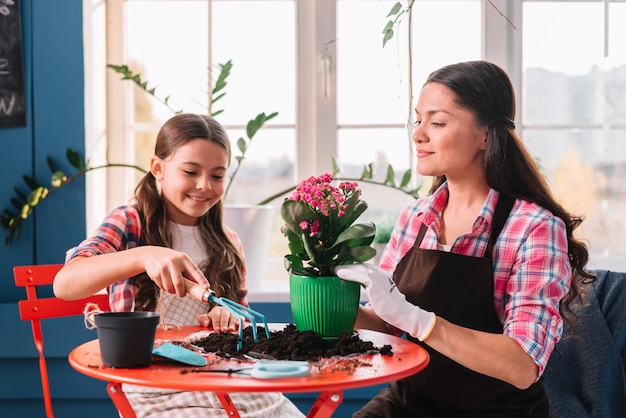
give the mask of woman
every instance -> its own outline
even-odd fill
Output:
[[[418,173],[435,178],[429,196],[416,200],[402,211],[378,270],[365,264],[341,267],[335,272],[342,278],[363,283],[369,294],[369,306],[360,308],[356,326],[390,332],[407,332],[408,337],[428,350],[432,360],[426,370],[411,377],[391,384],[354,416],[361,417],[442,416],[549,417],[547,397],[539,380],[562,331],[562,313],[566,311],[571,300],[579,295],[579,282],[592,276],[583,270],[588,258],[586,246],[574,238],[572,232],[583,220],[570,214],[555,200],[537,166],[514,132],[515,97],[509,78],[501,68],[486,61],[473,61],[443,67],[430,75],[423,87],[416,108],[416,126],[412,137],[416,147]]]
[[[55,277],[54,290],[56,297],[71,300],[83,298],[105,288],[109,294],[112,311],[158,311],[165,323],[179,326],[202,324],[218,332],[236,331],[239,320],[223,307],[204,303],[187,294],[184,280],[190,280],[205,289],[211,288],[218,295],[247,306],[246,272],[241,245],[235,233],[222,225],[222,201],[225,191],[225,181],[231,157],[230,141],[223,127],[213,118],[207,115],[179,114],[168,120],[157,134],[155,153],[150,162],[150,172],[145,175],[136,188],[134,204],[119,207],[110,213],[93,235],[67,252],[65,265]],[[124,385],[124,391],[138,417],[190,417],[227,416],[219,400],[212,392],[188,392]],[[280,393],[259,393],[255,394],[232,394],[232,398],[242,416],[267,417],[279,416],[302,417],[302,413]]]

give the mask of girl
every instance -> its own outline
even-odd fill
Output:
[[[190,280],[205,289],[211,288],[216,294],[247,306],[246,272],[241,245],[235,233],[222,224],[223,202],[228,167],[231,157],[230,141],[223,127],[209,115],[179,114],[166,121],[157,136],[154,154],[150,162],[150,170],[138,184],[133,205],[119,207],[110,213],[95,233],[66,254],[66,263],[54,280],[54,292],[57,297],[69,300],[79,299],[107,288],[112,311],[159,311],[164,323],[181,326],[198,323],[218,331],[236,331],[239,319],[220,306],[212,306],[201,302],[186,293],[184,279]],[[185,417],[226,416],[218,398],[212,392],[183,392],[125,385],[124,390],[138,417]],[[266,417],[302,417],[302,413],[280,393],[235,394],[231,396],[242,416]]]
[[[336,272],[342,278],[363,283],[368,291],[370,307],[361,307],[356,327],[407,333],[409,338],[426,349],[432,357],[429,366],[422,372],[392,384],[366,405],[355,417],[549,417],[548,401],[540,379],[552,352],[562,333],[562,314],[579,294],[579,283],[592,276],[583,270],[588,258],[587,247],[572,235],[582,220],[568,213],[553,197],[534,161],[517,136],[514,123],[515,97],[509,78],[498,66],[483,60],[447,66],[431,74],[422,89],[416,108],[416,126],[413,134],[419,174],[435,178],[429,196],[416,200],[402,212],[380,264],[381,269],[363,264],[338,268]]]

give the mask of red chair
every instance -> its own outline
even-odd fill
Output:
[[[15,284],[20,287],[25,287],[27,299],[19,301],[18,305],[21,319],[31,321],[35,346],[39,354],[39,363],[46,414],[48,418],[53,418],[53,412],[46,361],[44,354],[44,340],[42,331],[41,320],[46,319],[70,316],[83,315],[84,310],[87,303],[95,303],[103,311],[110,311],[107,294],[97,294],[84,299],[73,301],[62,300],[54,297],[39,298],[37,294],[37,286],[51,286],[57,273],[64,264],[51,264],[46,265],[17,266],[13,268]],[[132,410],[125,397],[120,401],[119,396],[108,392],[119,412]],[[122,414],[122,416],[134,416],[134,411],[129,414]]]

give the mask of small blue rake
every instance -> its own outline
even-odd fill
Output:
[[[269,340],[270,336],[270,333],[266,319],[264,315],[258,312],[233,301],[229,299],[216,296],[214,291],[210,290],[206,290],[202,295],[202,301],[205,303],[213,302],[223,307],[233,314],[237,316],[239,320],[239,331],[237,349],[242,350],[243,332],[243,325],[244,319],[248,319],[251,324],[253,334],[254,342],[258,342],[257,327],[257,321],[254,317],[258,317],[263,321],[266,336]]]

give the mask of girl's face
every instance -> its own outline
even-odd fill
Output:
[[[221,145],[205,139],[194,139],[179,147],[168,158],[163,159],[153,156],[151,160],[151,171],[161,186],[162,196],[169,214],[174,222],[184,225],[196,225],[199,218],[210,210],[224,195],[229,161],[227,152]]]
[[[425,85],[422,90],[416,108],[416,127],[413,133],[413,140],[416,145],[417,171],[421,174],[427,176],[437,176],[446,175],[448,180],[461,179],[483,172],[483,159],[488,127],[476,127],[474,113],[457,105],[455,101],[455,93],[447,87],[439,83],[432,82]]]

